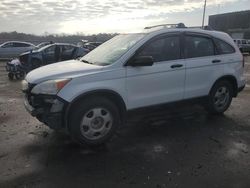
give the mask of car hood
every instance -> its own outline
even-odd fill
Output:
[[[87,64],[77,60],[68,60],[70,61],[65,61],[57,63],[52,64],[35,69],[27,74],[26,79],[27,82],[34,84],[40,83],[44,81],[56,79],[67,78],[71,78],[88,74],[90,74],[99,70],[102,69],[102,66]]]

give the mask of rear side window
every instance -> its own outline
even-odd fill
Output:
[[[62,46],[62,55],[68,56],[67,55],[69,56],[72,55],[73,52],[75,48],[74,46],[67,45],[63,45],[65,46]]]
[[[24,43],[13,43],[13,47],[29,47],[31,45]]]
[[[55,52],[55,47],[57,46],[54,45],[52,46],[51,46],[45,49],[44,52],[45,54],[49,55],[53,55]]]
[[[212,39],[208,38],[209,37],[197,36],[186,36],[185,39],[185,48],[184,50],[186,59],[187,58],[193,58],[198,57],[211,56],[215,54],[215,51]]]
[[[167,36],[157,39],[156,39],[148,43],[145,47],[138,55],[139,56],[152,56],[155,63],[156,62],[166,61],[180,59],[180,44],[179,37],[177,36]]]
[[[218,49],[219,54],[230,54],[235,52],[235,49],[229,44],[219,39],[214,39],[216,45]]]

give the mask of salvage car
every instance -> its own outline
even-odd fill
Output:
[[[150,109],[154,106],[166,105],[188,100],[202,104],[209,113],[218,115],[224,113],[229,107],[233,98],[245,87],[246,81],[243,75],[244,65],[243,56],[231,37],[225,33],[216,31],[184,27],[182,23],[168,29],[167,24],[162,26],[147,27],[144,32],[118,35],[96,48],[80,59],[57,63],[39,68],[30,72],[22,83],[22,89],[25,95],[24,102],[26,108],[30,114],[53,129],[64,129],[76,140],[82,144],[97,145],[105,142],[113,136],[117,128],[126,120],[126,112],[133,111],[135,115],[137,109]]]
[[[8,41],[10,42],[6,42],[0,45],[0,58],[3,59],[8,59],[18,57],[21,53],[32,50],[36,48],[32,43],[17,41]]]
[[[45,46],[36,50],[24,53],[19,56],[19,59],[22,65],[27,67],[26,68],[27,72],[36,68],[53,63],[66,60],[75,59],[83,56],[88,53],[88,50],[84,49],[85,48],[78,47],[72,44],[62,43],[54,43]]]

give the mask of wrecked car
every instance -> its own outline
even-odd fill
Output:
[[[32,51],[21,54],[19,57],[20,63],[21,61],[22,66],[26,67],[26,72],[30,72],[29,71],[39,67],[42,66],[61,61],[64,61],[79,58],[87,54],[88,50],[84,48],[80,47],[78,47],[72,44],[62,43],[53,43],[55,44],[50,44],[36,50],[32,50]]]

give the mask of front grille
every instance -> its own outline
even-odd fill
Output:
[[[10,72],[16,72],[18,69],[18,65],[14,65],[14,64],[7,63],[6,66],[6,70]]]
[[[35,94],[31,93],[31,91],[35,86],[37,84],[30,84],[29,82],[28,87],[28,89],[24,91],[25,96],[28,102],[32,107],[37,109],[40,108],[46,109],[50,109],[52,104],[45,101],[47,100],[56,98],[54,96],[39,94]]]

